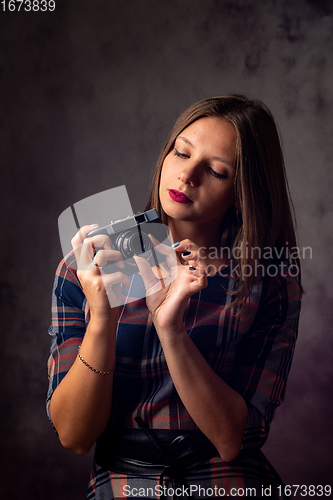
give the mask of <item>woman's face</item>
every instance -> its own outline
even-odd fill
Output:
[[[202,223],[210,230],[214,227],[220,228],[224,215],[234,202],[234,188],[236,153],[236,133],[234,127],[227,121],[217,117],[205,117],[199,119],[183,130],[176,139],[173,150],[166,156],[162,168],[159,191],[160,201],[166,215],[174,220]]]

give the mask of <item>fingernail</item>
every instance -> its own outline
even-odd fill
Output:
[[[90,224],[90,227],[96,227],[100,224]]]
[[[172,248],[175,248],[179,246],[180,244],[180,242],[175,242],[177,243],[173,243],[172,246],[171,244]]]
[[[187,256],[191,254],[191,252],[189,251],[184,251],[183,253],[182,251],[182,256]]]
[[[188,268],[190,271],[194,271],[197,269],[195,267],[191,266]]]

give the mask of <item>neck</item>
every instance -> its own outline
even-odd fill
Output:
[[[204,249],[215,248],[220,249],[221,245],[220,234],[220,228],[221,224],[220,221],[211,221],[207,223],[201,223],[201,224],[185,221],[174,220],[169,218],[168,223],[174,242],[188,239],[192,241],[200,248],[206,248]]]
[[[217,269],[219,269],[228,262],[228,256],[221,253],[221,242],[220,233],[221,221],[212,221],[200,224],[184,221],[169,219],[168,224],[171,231],[174,242],[181,241],[185,239],[189,239],[195,243],[201,251],[201,255],[205,260],[207,270],[208,274],[215,274]]]

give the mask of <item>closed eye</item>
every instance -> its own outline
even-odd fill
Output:
[[[189,155],[182,153],[176,149],[175,150],[175,156],[177,156],[183,159],[186,159],[190,157]]]
[[[208,166],[208,169],[209,173],[218,179],[223,179],[227,178],[227,175],[223,174],[220,174],[213,169],[212,167]],[[190,155],[183,153],[182,153],[178,150],[175,147],[174,152],[175,156],[177,156],[182,159],[186,159],[190,158]]]
[[[219,179],[223,179],[227,178],[227,175],[217,173],[217,172],[210,167],[208,167],[209,172],[215,177]]]

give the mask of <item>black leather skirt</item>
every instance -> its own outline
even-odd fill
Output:
[[[98,465],[113,472],[122,474],[149,477],[153,478],[159,476],[161,485],[164,478],[168,478],[175,486],[184,484],[183,473],[193,469],[219,454],[217,449],[200,430],[186,431],[163,429],[148,429],[140,418],[135,418],[140,428],[127,429],[116,427],[108,427],[97,441],[95,452],[95,460]]]

